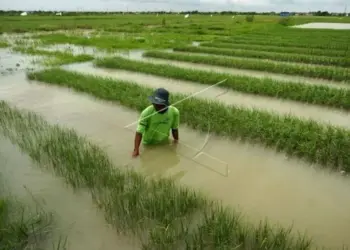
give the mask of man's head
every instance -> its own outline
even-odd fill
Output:
[[[157,111],[164,109],[169,106],[169,93],[166,89],[162,88],[159,88],[154,91],[153,95],[149,97],[149,99]]]

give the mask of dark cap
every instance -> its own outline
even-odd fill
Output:
[[[166,89],[162,88],[159,88],[154,91],[153,95],[148,98],[151,102],[151,103],[156,104],[169,106],[169,93]]]

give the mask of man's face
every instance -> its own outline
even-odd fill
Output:
[[[157,112],[165,108],[167,106],[158,104],[153,104],[154,107]]]

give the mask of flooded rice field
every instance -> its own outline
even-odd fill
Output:
[[[219,73],[223,73],[253,77],[257,77],[261,78],[266,77],[279,81],[286,82],[294,82],[296,83],[301,82],[309,84],[318,85],[322,85],[330,87],[339,88],[350,88],[350,85],[345,83],[335,82],[321,79],[317,79],[305,77],[279,74],[259,71],[239,69],[221,67],[217,66],[208,65],[176,61],[154,58],[147,58],[142,56],[145,50],[141,50],[136,50],[120,51],[113,53],[109,53],[108,56],[118,55],[125,57],[129,59],[142,61],[149,62],[157,64],[166,64],[186,68],[201,70],[218,72]],[[77,53],[84,51],[93,55],[93,49],[90,48],[84,49],[84,47],[72,45],[68,45],[58,46],[47,46],[46,49],[51,50],[55,50],[64,51],[68,49]],[[159,50],[162,51],[173,52],[170,48],[166,50]]]
[[[228,105],[232,105],[269,111],[284,115],[291,115],[299,117],[303,119],[309,119],[326,124],[330,124],[346,128],[350,128],[350,113],[342,110],[322,107],[314,105],[301,103],[299,102],[267,97],[247,94],[224,89],[219,87],[215,87],[209,89],[196,97],[201,98],[214,99]],[[176,80],[169,79],[141,73],[121,70],[115,70],[93,67],[92,63],[82,63],[64,66],[65,69],[87,74],[91,74],[98,76],[130,81],[153,88],[164,87],[172,92],[192,94],[202,90],[208,86],[199,84]]]
[[[90,194],[83,191],[74,192],[69,188],[65,184],[64,180],[58,178],[34,165],[29,157],[23,154],[7,140],[0,137],[0,148],[1,174],[4,176],[6,188],[11,189],[11,194],[19,200],[25,203],[45,210],[54,214],[54,232],[51,239],[52,243],[47,246],[46,250],[50,250],[62,243],[67,250],[115,250],[117,245],[120,249],[131,250],[141,249],[134,241],[123,236],[118,236],[114,230],[105,221],[103,213],[93,204]]]
[[[350,199],[349,195],[350,185],[349,178],[342,176],[338,173],[330,172],[266,148],[238,141],[230,141],[211,135],[210,131],[205,135],[181,125],[180,145],[142,149],[141,156],[135,159],[130,156],[133,148],[135,126],[128,129],[123,128],[138,119],[138,113],[110,102],[103,101],[68,89],[26,80],[25,71],[39,68],[34,62],[43,58],[11,53],[10,49],[0,49],[0,100],[4,100],[15,106],[36,112],[50,122],[75,129],[103,148],[119,168],[131,168],[150,176],[170,176],[180,183],[203,191],[212,197],[243,212],[247,219],[255,223],[267,218],[271,224],[279,224],[285,227],[294,226],[294,230],[306,233],[313,238],[315,244],[332,249],[341,249],[343,244],[350,246]],[[33,164],[28,157],[20,153],[9,141],[0,138],[0,156],[6,156],[6,163],[3,169],[12,191],[15,195],[28,202],[33,202],[33,195],[47,211],[53,211],[57,218],[57,229],[53,241],[56,242],[58,235],[68,236],[67,249],[117,249],[130,250],[142,248],[131,239],[117,235],[116,231],[108,226],[102,213],[94,205],[88,193],[82,191],[74,191],[67,187],[63,181]],[[196,97],[216,100],[226,104],[268,111],[283,115],[289,114],[304,119],[309,119],[325,124],[346,128],[350,127],[350,119],[349,112],[291,101],[248,94],[216,88],[212,88]],[[134,50],[109,52],[90,47],[77,46],[69,44],[59,45],[37,47],[44,50],[69,52],[75,55],[87,54],[99,57],[118,55],[131,59],[160,64],[168,64],[181,67],[239,75],[258,77],[269,77],[279,81],[298,82],[348,89],[350,85],[315,79],[248,70],[235,69],[190,63],[142,57],[144,50]],[[169,79],[133,72],[94,68],[91,62],[62,66],[66,69],[86,74],[130,81],[153,88],[165,87],[172,93],[193,93],[206,87],[205,85]],[[75,31],[76,35],[90,37],[94,31],[83,31]],[[31,37],[30,33],[23,36],[2,36],[9,40]],[[192,46],[199,46],[200,42],[193,42]],[[45,35],[51,32],[40,32]]]
[[[314,239],[316,244],[339,249],[343,243],[350,245],[348,234],[350,230],[350,201],[349,197],[350,181],[338,174],[319,170],[299,160],[289,159],[283,154],[271,150],[237,141],[229,141],[213,136],[208,136],[197,132],[181,126],[180,136],[181,143],[176,147],[155,148],[149,151],[142,151],[140,158],[131,159],[135,127],[128,131],[123,127],[138,119],[138,113],[111,103],[98,100],[87,95],[76,93],[68,89],[45,85],[40,83],[26,81],[24,72],[15,74],[0,77],[0,99],[22,108],[30,110],[42,115],[46,120],[76,129],[80,134],[84,134],[104,148],[119,167],[129,166],[138,171],[154,176],[172,176],[185,185],[203,190],[210,196],[221,200],[226,204],[237,207],[252,221],[257,223],[266,217],[273,223],[277,223],[287,227],[294,223],[294,230],[305,231]],[[46,189],[47,203],[63,215],[66,213],[66,228],[69,221],[82,220],[76,223],[75,236],[80,238],[80,245],[73,249],[98,249],[99,243],[106,242],[105,249],[117,244],[110,231],[104,227],[104,220],[92,207],[88,198],[83,195],[71,194],[58,184],[60,180],[44,176],[42,181],[34,181],[25,174],[28,169],[18,169],[20,174],[14,176],[13,184],[24,183],[35,193]],[[145,79],[143,75],[130,74],[130,77],[138,77],[146,82],[153,82],[151,86],[157,86],[158,79]],[[9,151],[7,155],[16,154],[14,147],[5,147]],[[173,90],[177,91],[184,84],[178,81]],[[203,147],[203,153],[194,159],[193,156]],[[195,91],[195,86],[188,86],[188,92]],[[47,188],[40,186],[41,182],[51,185]],[[67,203],[71,204],[65,208],[60,206]],[[67,202],[61,202],[60,194]],[[20,178],[29,178],[26,182]],[[20,162],[16,165],[26,166]],[[166,82],[158,82],[163,86]],[[244,97],[239,101],[244,102]],[[216,95],[214,90],[211,94]]]

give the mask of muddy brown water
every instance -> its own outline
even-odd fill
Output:
[[[348,234],[350,230],[350,201],[349,196],[350,184],[349,180],[337,174],[315,169],[303,162],[295,159],[289,159],[283,154],[257,146],[241,143],[237,141],[228,141],[211,135],[206,143],[207,135],[196,132],[181,125],[180,136],[181,143],[177,148],[169,147],[163,147],[146,152],[142,150],[140,158],[131,159],[134,132],[127,130],[123,127],[139,118],[137,113],[111,103],[98,100],[87,95],[79,94],[67,89],[26,81],[23,73],[0,78],[0,98],[19,107],[34,111],[42,115],[51,122],[74,128],[82,134],[86,134],[91,140],[104,147],[118,166],[129,165],[137,170],[153,176],[172,176],[185,185],[203,190],[211,197],[220,199],[226,204],[238,208],[254,223],[267,217],[271,223],[278,223],[284,226],[290,226],[293,222],[295,230],[305,231],[314,238],[316,244],[339,249],[343,243],[350,245]],[[96,240],[100,236],[99,227],[92,229],[97,234],[90,237]],[[88,204],[82,202],[75,210],[84,210]],[[204,145],[202,152],[196,159],[192,159]],[[52,198],[55,205],[60,205]],[[90,242],[87,236],[86,242]],[[90,213],[89,218],[94,216]]]
[[[6,48],[4,49],[0,49],[0,77],[4,75],[8,75],[16,73],[19,71],[33,70],[34,69],[39,67],[33,63],[41,58],[42,60],[42,57],[34,56],[22,55],[18,53],[12,53],[10,49]]]
[[[278,81],[292,83],[302,83],[314,85],[322,85],[335,88],[350,88],[350,84],[319,79],[297,76],[286,75],[259,71],[239,69],[230,68],[201,64],[185,62],[145,57],[142,56],[145,50],[130,50],[128,51],[120,51],[113,53],[109,53],[109,56],[117,55],[125,57],[129,59],[141,61],[149,62],[157,64],[166,64],[184,68],[188,68],[192,69],[210,71],[221,73],[226,73],[234,75],[238,75],[261,78],[267,77]],[[93,56],[93,49],[89,48],[85,48],[81,46],[77,46],[68,44],[57,46],[57,45],[45,47],[50,50],[57,50],[64,51],[68,49],[77,53],[84,51],[85,53],[89,53]],[[172,52],[171,48],[163,51]]]
[[[103,213],[93,204],[90,196],[87,192],[81,191],[74,192],[64,184],[63,180],[58,178],[34,165],[28,156],[22,154],[10,141],[0,137],[0,153],[1,173],[5,180],[5,186],[9,191],[11,195],[24,204],[31,206],[35,209],[42,209],[47,212],[52,212],[54,216],[54,231],[48,244],[46,249],[54,249],[52,243],[57,247],[59,243],[63,244],[67,236],[66,250],[113,250],[118,249],[133,250],[140,249],[136,242],[123,236],[119,236],[105,221]]]
[[[251,108],[268,111],[283,115],[292,115],[304,119],[308,119],[323,123],[346,128],[350,128],[350,113],[342,110],[323,107],[299,102],[253,95],[229,90],[229,91],[219,87],[213,87],[195,96],[198,98],[213,99],[228,105],[233,105],[245,108]],[[64,68],[70,70],[81,73],[90,74],[97,76],[106,77],[121,80],[131,81],[152,88],[164,87],[172,92],[193,94],[206,88],[209,86],[194,83],[176,80],[139,73],[121,70],[115,70],[93,67],[92,63],[83,63],[64,66]]]

